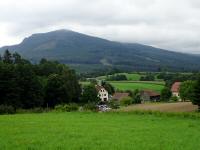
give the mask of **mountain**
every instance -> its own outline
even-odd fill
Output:
[[[34,62],[38,62],[41,58],[45,58],[53,60],[57,60],[63,63],[69,64],[73,67],[78,68],[82,70],[87,71],[102,69],[113,67],[125,70],[144,71],[156,71],[162,68],[167,69],[173,71],[187,71],[200,70],[200,56],[180,53],[161,49],[149,46],[139,44],[135,43],[123,43],[106,40],[104,39],[86,35],[68,30],[58,30],[53,32],[34,34],[29,37],[24,39],[20,44],[11,46],[5,46],[0,49],[0,53],[7,49],[11,51],[16,51],[26,58],[27,58]]]

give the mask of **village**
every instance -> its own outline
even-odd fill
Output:
[[[101,84],[101,81],[98,81],[99,84],[95,85],[95,87],[98,93],[98,98],[99,96],[100,100],[98,107],[100,111],[107,111],[111,109],[106,104],[110,101],[114,101],[120,103],[120,101],[125,100],[123,99],[127,99],[132,96],[130,92],[119,92],[117,91],[115,92],[111,95]],[[141,99],[139,103],[147,103],[160,102],[161,96],[162,95],[158,92],[151,90],[141,90],[140,92],[139,90],[140,99]],[[183,100],[181,98],[179,93],[181,82],[174,82],[170,90],[172,94],[172,97],[178,102],[183,102]],[[185,103],[185,100],[184,101]]]

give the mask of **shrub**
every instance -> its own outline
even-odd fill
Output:
[[[122,98],[120,101],[120,105],[125,106],[127,106],[131,104],[132,102],[132,98],[128,96],[129,97]]]
[[[36,113],[43,113],[44,111],[44,109],[40,107],[36,107],[38,108],[34,108],[30,110],[31,112]]]
[[[71,104],[56,105],[55,108],[55,110],[59,112],[63,112],[68,111],[66,112],[76,111],[80,108],[79,107],[78,105],[74,103],[69,103]]]
[[[78,105],[74,103],[72,103],[64,105],[64,110],[68,112],[74,111],[78,111],[79,107]]]
[[[95,103],[88,103],[83,106],[83,110],[88,111],[97,111],[97,108]]]
[[[121,106],[120,105],[118,100],[111,100],[108,102],[108,106],[113,109],[117,109]]]
[[[172,96],[170,99],[171,101],[176,102],[180,99],[176,96]]]
[[[55,110],[59,112],[65,111],[65,109],[63,105],[60,104],[55,106]]]
[[[21,109],[21,108],[16,110],[16,113],[20,114],[31,113],[40,113],[47,112],[47,109],[44,109],[40,107],[36,107],[38,108],[26,109]]]
[[[13,106],[1,105],[0,106],[0,114],[14,114],[15,112],[15,110]]]

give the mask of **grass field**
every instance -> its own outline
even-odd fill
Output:
[[[187,118],[175,117],[168,117],[166,116],[160,117],[152,115],[138,115],[130,113],[77,113],[74,112],[70,113],[54,113],[34,114],[0,115],[0,149],[5,150],[9,150],[13,149],[18,150],[66,150],[64,149],[74,150],[131,150],[135,149],[140,150],[170,150],[174,149],[181,150],[197,150],[200,146],[200,120]]]
[[[162,82],[158,81],[107,81],[110,83],[114,86],[116,90],[133,90],[137,89],[142,90],[146,89],[153,90],[159,92],[164,88],[164,82],[160,81]],[[83,85],[87,85],[91,82],[81,82],[79,83]]]
[[[120,74],[126,75],[127,79],[127,80],[132,81],[139,81],[141,76],[140,74],[136,73],[117,73]],[[106,76],[99,76],[101,77],[97,77],[97,79],[106,79]],[[115,73],[114,75],[116,75]]]
[[[112,81],[108,83],[111,83],[116,89],[121,90],[136,90],[134,89],[145,90],[143,89],[153,90],[159,92],[164,88],[164,83],[162,82],[135,82],[119,81]]]

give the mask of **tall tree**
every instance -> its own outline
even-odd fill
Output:
[[[39,80],[35,74],[33,70],[33,66],[28,64],[18,64],[16,68],[16,72],[17,78],[18,87],[20,88],[20,100],[23,108],[28,108],[41,107],[43,104],[43,89],[42,85],[39,81]]]
[[[21,59],[22,61],[21,55],[20,55],[16,52],[14,53],[13,54],[13,60],[15,64],[17,64],[21,63]]]
[[[161,100],[164,101],[169,101],[169,100],[172,95],[172,93],[168,87],[165,87],[161,92]]]
[[[103,80],[102,85],[106,90],[107,90],[110,95],[113,95],[115,91],[114,87],[109,83],[104,81]]]
[[[68,68],[64,67],[63,71],[61,75],[63,82],[64,80],[64,85],[63,85],[65,88],[67,92],[68,98],[67,96],[67,101],[65,102],[79,102],[79,98],[81,93],[81,89],[76,76],[75,71]]]
[[[20,97],[19,92],[19,88],[16,81],[17,81],[17,75],[16,77],[15,67],[11,64],[4,63],[0,63],[0,104],[7,105],[11,105],[16,108],[16,107],[20,107],[19,99]]]
[[[200,110],[200,76],[197,81],[194,83],[193,90],[191,97],[191,100],[194,105],[198,105],[199,112]]]
[[[96,103],[100,100],[98,96],[98,93],[94,85],[90,84],[91,85],[88,85],[83,88],[83,92],[81,98],[81,102],[84,103]]]
[[[53,107],[58,104],[65,103],[67,101],[68,95],[66,88],[62,85],[64,85],[64,81],[63,81],[61,76],[57,74],[53,74],[48,77],[47,84],[45,90],[45,105],[48,105],[49,107]]]
[[[186,82],[182,82],[180,87],[179,94],[180,92],[180,97],[183,101],[188,100],[190,100],[192,96],[194,83],[196,82],[192,81],[184,81]]]
[[[8,51],[10,50],[6,50],[4,53],[3,60],[4,63],[12,64],[13,62],[12,58],[12,54]]]

